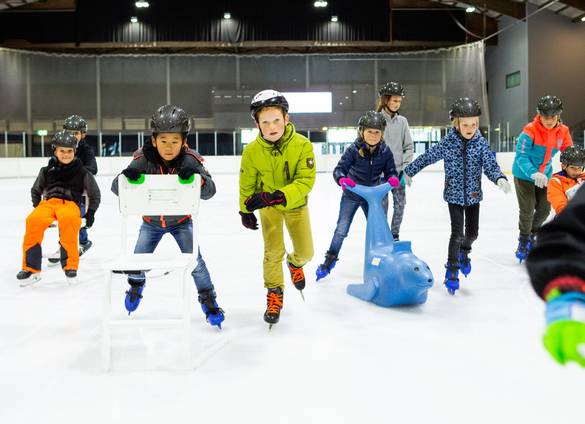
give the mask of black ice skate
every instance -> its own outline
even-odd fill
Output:
[[[281,310],[283,306],[283,293],[282,288],[279,287],[275,288],[269,288],[267,294],[267,308],[264,314],[264,319],[269,325],[269,331],[272,327],[272,325],[278,323],[280,315]]]

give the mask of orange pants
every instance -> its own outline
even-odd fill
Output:
[[[42,250],[41,246],[45,231],[51,224],[54,220],[58,221],[60,243],[61,249],[61,265],[63,269],[68,269],[77,270],[79,262],[78,241],[78,235],[81,225],[80,209],[75,202],[56,198],[41,201],[37,207],[30,213],[26,220],[26,231],[23,244],[23,260],[22,269],[37,272],[41,270],[42,254]]]

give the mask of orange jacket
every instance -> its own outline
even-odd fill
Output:
[[[575,194],[585,180],[585,174],[582,174],[576,179],[571,178],[566,175],[565,171],[563,171],[554,174],[548,184],[547,189],[547,199],[558,215],[566,206],[568,202]]]

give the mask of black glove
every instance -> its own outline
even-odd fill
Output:
[[[132,181],[136,181],[139,180],[142,173],[137,169],[135,168],[128,167],[121,172],[125,177]]]
[[[257,193],[253,195],[248,197],[244,202],[248,211],[252,211],[266,207],[285,203],[285,197],[282,192],[278,190],[272,193],[265,192]]]
[[[197,171],[197,169],[193,166],[185,166],[180,168],[179,168],[177,173],[180,179],[187,180],[191,178]]]
[[[86,224],[85,225],[86,228],[91,228],[94,223],[95,219],[95,213],[96,211],[92,209],[88,209],[86,212],[85,217]]]
[[[240,211],[241,218],[243,226],[249,229],[256,230],[258,229],[257,219],[253,213],[244,213]]]

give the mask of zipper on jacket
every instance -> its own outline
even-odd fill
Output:
[[[290,174],[288,161],[285,161],[284,166],[284,170],[286,175],[287,181],[288,183],[291,179]]]
[[[466,167],[467,161],[467,152],[468,142],[467,140],[463,140],[463,192],[463,197],[464,195],[463,201],[464,207],[467,206],[467,169],[467,165]]]

